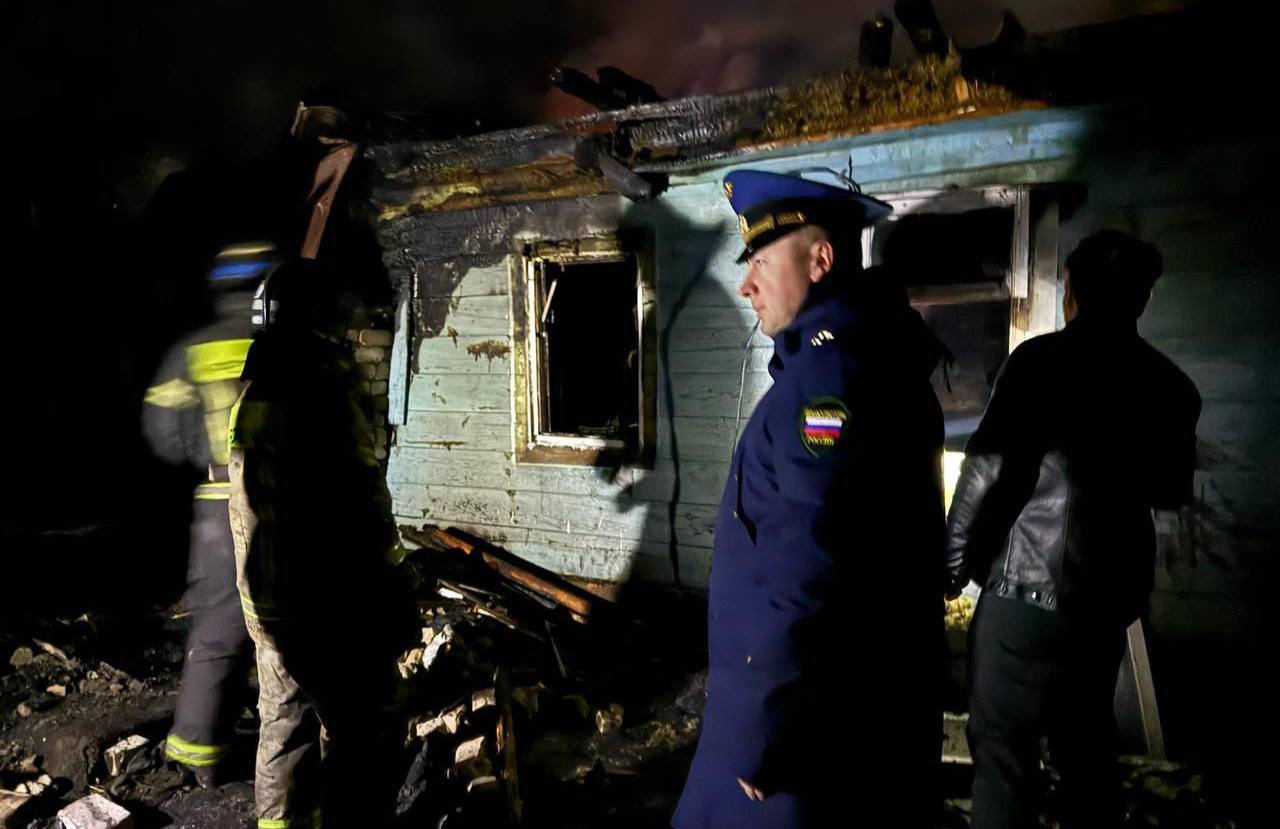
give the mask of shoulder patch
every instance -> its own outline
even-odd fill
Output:
[[[801,409],[798,425],[802,446],[814,457],[821,457],[834,449],[850,416],[850,411],[843,401],[834,397],[819,397],[809,400]]]

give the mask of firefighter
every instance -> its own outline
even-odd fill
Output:
[[[349,321],[339,301],[336,275],[314,260],[285,262],[263,285],[254,313],[264,328],[256,334],[245,368],[246,385],[232,418],[230,472],[238,589],[257,656],[261,726],[254,778],[259,828],[318,826],[323,813],[325,826],[381,826],[390,816],[398,781],[393,771],[401,735],[393,710],[396,676],[393,659],[419,633],[416,605],[397,565],[401,554],[382,467],[375,459],[372,432],[362,401],[353,356],[343,334]]]
[[[246,674],[248,637],[235,585],[235,564],[228,515],[229,494],[227,433],[230,411],[241,390],[240,376],[250,342],[252,290],[272,264],[269,244],[231,245],[217,256],[208,278],[215,297],[215,320],[181,340],[167,353],[144,399],[142,431],[153,452],[167,463],[190,468],[202,481],[195,487],[188,567],[188,586],[182,603],[192,614],[173,725],[165,743],[166,756],[190,769],[200,786],[212,786],[230,747],[230,737]]]

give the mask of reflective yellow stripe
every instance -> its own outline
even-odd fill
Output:
[[[195,495],[195,500],[229,500],[230,494],[230,483],[210,482],[201,484],[197,487]]]
[[[164,408],[184,408],[195,405],[198,401],[194,386],[181,378],[176,378],[164,383],[148,388],[144,399],[146,404]]]
[[[292,827],[311,827],[311,829],[318,829],[321,825],[321,814],[320,809],[316,808],[311,815],[297,818],[259,818],[257,822],[258,829],[292,829]]]
[[[245,359],[252,341],[248,339],[229,339],[196,344],[188,347],[186,351],[189,372],[193,381],[198,384],[215,382],[221,380],[239,379],[244,367]]]
[[[246,242],[227,245],[217,254],[216,259],[224,259],[239,256],[249,256],[262,253],[273,252],[277,247],[270,242],[259,241],[255,242]]]
[[[265,619],[269,621],[278,621],[284,618],[276,606],[263,602],[257,602],[241,591],[240,599],[244,616],[256,619]]]
[[[230,745],[205,745],[188,742],[172,734],[166,738],[165,753],[167,757],[185,765],[196,767],[202,767],[215,765],[224,758],[230,749]]]

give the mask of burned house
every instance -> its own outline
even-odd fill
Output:
[[[1130,230],[1159,245],[1168,264],[1141,331],[1189,372],[1204,394],[1197,506],[1188,515],[1164,521],[1155,613],[1159,625],[1243,632],[1250,623],[1249,582],[1275,529],[1264,471],[1275,447],[1265,434],[1276,404],[1262,365],[1274,340],[1258,300],[1276,290],[1263,278],[1255,170],[1264,168],[1264,140],[1237,121],[1186,115],[1186,102],[1205,86],[1176,69],[1196,16],[1169,16],[1047,38],[1003,37],[981,50],[927,55],[898,69],[869,66],[791,87],[633,105],[563,122],[446,141],[373,143],[364,150],[375,171],[369,201],[377,236],[400,301],[390,376],[390,482],[400,523],[457,526],[558,572],[591,580],[653,579],[706,584],[713,518],[736,425],[766,388],[770,340],[751,333],[752,311],[737,295],[741,235],[720,187],[725,172],[743,165],[780,172],[820,168],[852,173],[865,191],[894,205],[894,214],[863,235],[865,261],[892,264],[903,274],[913,302],[958,358],[949,375],[934,378],[947,417],[948,469],[954,469],[1004,356],[1023,339],[1061,326],[1061,261],[1081,237],[1106,226]],[[1226,96],[1200,107],[1232,107]]]
[[[404,292],[390,417],[397,427],[388,475],[402,522],[457,525],[565,574],[613,582],[635,576],[705,585],[715,509],[739,411],[747,413],[766,387],[770,340],[750,335],[752,312],[736,294],[741,233],[725,202],[719,179],[735,165],[846,168],[852,157],[855,176],[868,179],[859,152],[884,155],[886,142],[867,143],[844,101],[851,95],[880,93],[864,79],[848,75],[795,90],[641,105],[561,124],[432,145],[388,145],[368,151],[383,175],[374,192],[386,261]],[[975,184],[951,191],[899,181],[888,158],[880,162],[898,215],[864,239],[867,254],[917,247],[908,237],[939,221],[944,233],[976,235],[963,264],[937,274],[922,260],[914,298],[943,318],[963,307],[974,315],[956,333],[988,335],[953,376],[951,410],[958,420],[981,414],[988,374],[999,365],[1010,339],[1053,327],[1052,302],[1025,303],[1052,268],[1032,269],[1032,189],[1019,183]],[[955,63],[921,64],[894,116],[926,123],[958,113],[1011,112],[1019,104],[1001,88],[967,84]],[[824,121],[800,116],[811,101],[832,107]],[[1025,306],[1011,317],[1013,295]]]

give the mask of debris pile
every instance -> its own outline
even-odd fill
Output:
[[[64,829],[133,829],[132,817],[129,811],[98,794],[92,794],[76,801],[58,812],[58,820]]]
[[[607,812],[659,824],[668,818],[690,759],[705,698],[705,675],[696,674],[706,658],[700,644],[701,608],[690,603],[688,615],[648,618],[484,541],[455,530],[401,528],[406,540],[426,548],[409,559],[421,576],[422,641],[400,657],[399,668],[408,688],[410,718],[405,742],[414,758],[399,795],[398,812],[414,824],[420,818],[452,825],[586,826]],[[688,624],[679,635],[661,628]]]
[[[1120,760],[1124,775],[1124,784],[1127,815],[1127,825],[1157,827],[1194,827],[1198,829],[1234,829],[1237,824],[1214,808],[1204,797],[1204,774],[1189,765],[1145,756],[1123,756]]]
[[[150,647],[143,650],[140,661],[135,659],[145,673],[141,679],[103,659],[77,657],[81,649],[91,650],[98,633],[95,620],[86,615],[73,620],[58,620],[61,646],[36,636],[26,639],[11,650],[8,659],[9,671],[0,677],[0,722],[6,725],[55,708],[84,695],[141,695],[148,689],[148,678],[165,674],[182,663],[182,649],[175,644],[167,643],[169,647]]]

